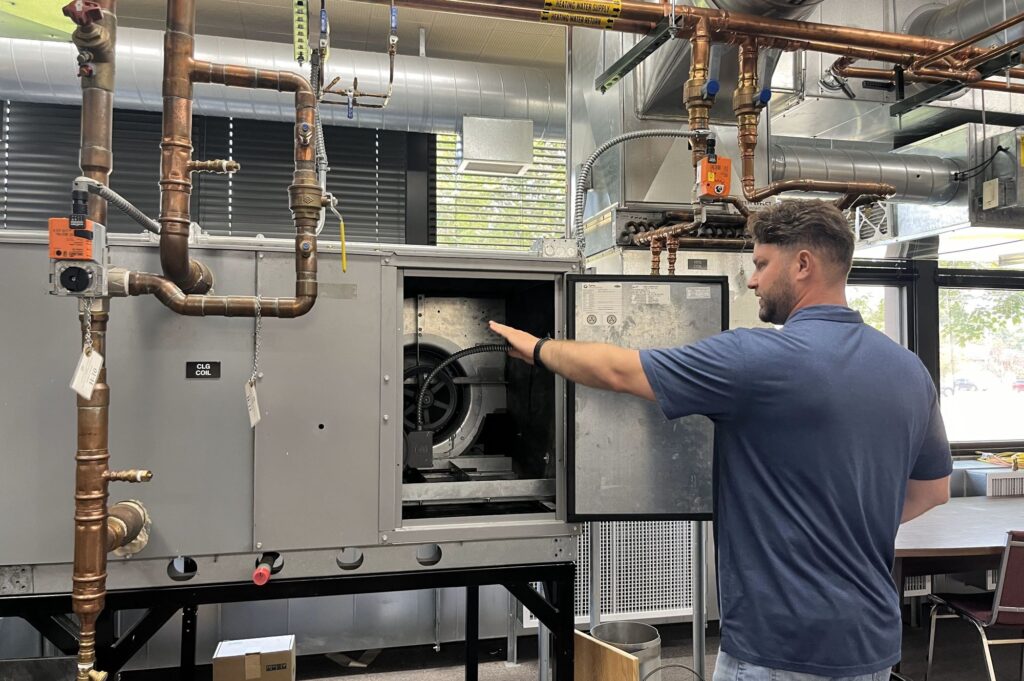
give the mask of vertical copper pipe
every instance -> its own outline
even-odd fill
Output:
[[[80,51],[80,70],[82,97],[80,152],[80,165],[83,175],[107,186],[112,168],[113,95],[115,78],[114,48],[116,41],[116,0],[100,0],[102,19],[78,27],[71,38]],[[105,225],[107,220],[107,203],[98,196],[90,195],[88,200],[89,218]]]
[[[662,249],[662,241],[656,238],[651,240],[650,244],[651,260],[651,276],[660,276],[660,257]]]
[[[673,236],[666,237],[666,245],[668,253],[667,259],[668,263],[668,276],[674,276],[676,272],[677,251],[679,243],[677,238]]]
[[[684,85],[683,98],[688,115],[688,126],[690,131],[708,130],[710,126],[710,112],[713,101],[713,97],[707,95],[705,89],[708,82],[710,55],[710,40],[707,23],[700,20],[696,25],[691,42],[691,65],[689,78]],[[692,163],[694,167],[707,155],[707,139],[703,137],[694,137],[690,139],[692,155]]]
[[[756,101],[758,93],[757,71],[758,61],[758,46],[755,40],[746,40],[739,45],[738,57],[739,61],[739,72],[737,86],[733,95],[733,109],[737,119],[737,128],[738,144],[741,155],[741,179],[744,195],[754,190],[755,182],[755,153],[758,137],[758,128],[761,108]]]
[[[161,150],[161,199],[159,221],[161,225],[160,244],[161,266],[165,275],[186,293],[206,293],[213,285],[212,272],[204,265],[189,258],[188,242],[191,219],[189,204],[192,186],[189,166],[192,154],[191,138],[193,95],[191,73],[194,50],[195,18],[195,0],[169,0],[167,11],[167,23],[164,46],[163,107]]]
[[[94,671],[96,622],[105,602],[107,549],[106,544],[108,483],[106,478],[109,457],[108,433],[109,388],[106,382],[106,364],[101,368],[91,399],[77,398],[78,427],[76,465],[75,510],[75,533],[72,607],[80,623],[77,681],[100,681],[106,674]],[[105,338],[108,319],[105,299],[101,309],[92,310],[90,328],[93,350],[106,357]]]

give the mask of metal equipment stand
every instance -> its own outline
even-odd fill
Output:
[[[479,649],[479,586],[501,584],[535,615],[542,624],[552,632],[555,681],[573,681],[574,590],[575,564],[568,562],[547,564],[407,572],[397,573],[272,580],[263,586],[246,583],[196,585],[108,592],[104,611],[97,629],[97,667],[112,674],[121,670],[131,657],[178,612],[182,610],[181,662],[180,679],[188,681],[194,677],[198,605],[454,587],[466,587],[466,680],[476,681]],[[76,654],[78,646],[76,628],[66,613],[72,612],[70,594],[1,597],[0,617],[22,617],[66,655]],[[118,610],[146,610],[141,620],[115,639],[112,614]],[[537,582],[544,584],[543,597],[531,584]]]

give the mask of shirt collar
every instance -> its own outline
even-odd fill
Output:
[[[786,325],[797,321],[818,320],[848,323],[863,323],[863,319],[860,313],[845,306],[833,305],[816,305],[803,308],[792,314],[786,322]]]

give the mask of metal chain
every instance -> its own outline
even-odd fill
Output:
[[[261,341],[262,320],[261,311],[261,297],[257,294],[256,301],[255,330],[254,359],[253,368],[249,383],[254,386],[258,376],[259,362],[259,356]]]
[[[83,320],[84,329],[83,333],[84,335],[83,350],[86,355],[91,355],[93,348],[92,335],[91,331],[93,298],[83,298],[84,307]]]

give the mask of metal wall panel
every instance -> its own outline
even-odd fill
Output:
[[[252,445],[242,387],[252,368],[252,321],[245,319],[181,317],[150,297],[113,301],[108,336],[108,378],[111,388],[111,467],[136,467],[154,470],[154,482],[141,487],[111,486],[111,499],[138,498],[144,502],[154,521],[145,557],[186,555],[248,551],[252,546]],[[203,251],[199,257],[214,271],[218,294],[254,295],[254,253],[239,251]],[[153,248],[113,248],[111,258],[121,266],[151,272],[160,272],[158,253]],[[221,361],[220,380],[186,380],[186,361]],[[67,408],[67,421],[74,422],[73,401]]]
[[[320,257],[320,294],[312,313],[294,320],[264,319],[259,369],[264,375],[257,385],[263,420],[256,427],[255,464],[255,541],[267,549],[356,546],[377,543],[376,518],[366,516],[378,507],[378,468],[379,434],[373,424],[381,423],[380,402],[380,359],[381,333],[380,260],[378,256],[349,255],[347,273],[341,273],[340,257]],[[268,252],[259,262],[259,290],[262,296],[289,294],[294,285],[294,255]],[[393,428],[401,428],[401,414],[388,415]],[[242,406],[242,382],[237,383],[238,404]]]
[[[7,522],[0,522],[0,564],[22,564],[70,560],[73,535],[75,427],[75,394],[67,387],[81,348],[77,317],[77,301],[47,296],[49,268],[45,246],[16,244],[0,247],[0,272],[2,276],[0,303],[0,381],[3,396],[0,400],[0,459],[3,463],[0,487]],[[22,513],[18,509],[33,509],[32,513]]]

